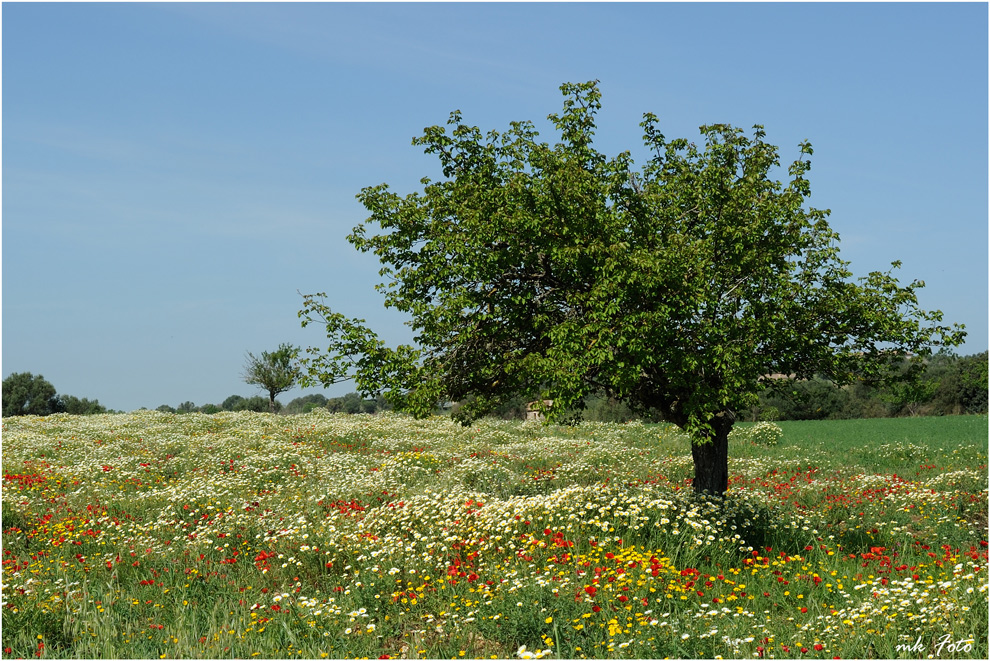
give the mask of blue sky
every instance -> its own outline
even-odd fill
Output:
[[[656,113],[665,136],[695,139],[705,123],[763,124],[786,164],[797,157],[801,139],[814,144],[811,204],[832,210],[830,222],[842,237],[841,254],[861,276],[902,259],[901,281],[926,280],[919,300],[970,331],[962,355],[988,348],[988,9],[985,3],[949,4],[72,4],[4,3],[3,8],[2,373],[42,373],[61,393],[94,399],[113,409],[219,403],[231,394],[261,394],[241,381],[245,353],[273,349],[282,341],[309,347],[324,342],[317,327],[299,327],[300,292],[326,291],[335,310],[365,319],[392,343],[411,339],[403,318],[382,308],[375,257],[356,252],[344,238],[367,214],[354,197],[362,187],[386,182],[400,194],[416,190],[421,177],[438,175],[434,160],[409,144],[428,125],[443,124],[453,109],[484,130],[507,128],[510,120],[534,120],[546,141],[557,140],[545,117],[561,108],[560,83],[599,79],[604,106],[598,117],[597,146],[609,156],[627,149],[644,161],[639,124],[644,112]],[[353,389],[344,383],[325,392],[330,397]],[[283,402],[308,392],[297,389],[280,397]]]

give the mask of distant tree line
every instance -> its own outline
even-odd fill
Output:
[[[349,414],[364,413],[376,413],[390,408],[383,398],[371,399],[363,399],[356,391],[340,397],[328,398],[321,394],[312,394],[296,398],[285,405],[274,399],[274,409],[276,413],[291,415],[308,413],[320,407],[334,413],[340,412]],[[238,395],[232,395],[219,404],[207,404],[199,406],[189,400],[174,407],[165,404],[157,407],[157,411],[181,414],[196,412],[210,414],[225,411],[243,411],[270,412],[272,408],[272,399],[261,396],[245,397]]]
[[[858,384],[840,387],[821,377],[804,380],[789,380],[776,390],[762,393],[758,405],[740,415],[745,420],[800,420],[983,414],[988,413],[988,352],[961,357],[950,354],[935,354],[926,360],[925,370],[919,382],[909,387],[891,383],[881,388]],[[162,405],[155,410],[174,413],[237,411],[275,412],[288,415],[308,413],[319,407],[334,413],[376,413],[390,408],[384,398],[364,399],[356,391],[339,397],[328,398],[320,393],[295,398],[285,405],[271,397],[231,395],[221,403],[198,406],[189,400],[176,406]],[[16,372],[3,381],[3,416],[28,415],[46,415],[63,412],[80,415],[112,412],[95,400],[57,394],[56,389],[40,375]],[[584,420],[600,422],[626,422],[636,417],[625,403],[600,395],[584,397],[583,409],[570,412]],[[527,399],[517,396],[493,412],[496,416],[506,419],[525,419]],[[450,407],[440,407],[438,413],[449,412]],[[903,369],[908,369],[909,363],[905,359]],[[452,405],[455,410],[461,403]]]
[[[988,410],[988,352],[978,354],[962,357],[944,353],[936,354],[926,359],[924,371],[918,383],[908,386],[892,383],[878,388],[859,383],[841,387],[821,377],[804,380],[782,379],[776,390],[761,393],[758,406],[738,413],[741,420],[801,420],[986,414]],[[579,416],[583,420],[599,422],[624,422],[637,418],[623,402],[600,395],[593,395],[583,398],[583,409],[570,410],[565,417]],[[520,397],[509,401],[495,411],[495,415],[504,419],[525,419],[527,402]],[[903,359],[902,370],[906,372],[911,362]]]
[[[12,374],[2,382],[2,417],[25,415],[45,416],[57,413],[84,415],[118,412],[101,405],[97,399],[92,400],[57,393],[56,388],[41,375],[26,372]],[[284,414],[308,413],[317,408],[323,408],[331,412],[353,413],[376,413],[390,408],[383,398],[363,399],[356,391],[340,397],[328,398],[321,394],[313,394],[295,398],[284,406],[275,399],[274,406],[276,412]],[[231,395],[221,403],[198,406],[191,401],[185,401],[174,407],[166,404],[157,407],[157,411],[175,413],[190,413],[197,412],[209,414],[225,411],[245,411],[268,412],[272,409],[271,397]]]
[[[857,383],[840,387],[821,377],[798,381],[792,380],[776,392],[768,391],[761,394],[758,406],[744,413],[745,420],[802,420],[954,415],[963,414],[986,414],[988,410],[988,352],[962,357],[940,353],[925,359],[925,369],[917,383],[910,385],[891,383],[879,388]],[[907,370],[911,364],[908,360],[902,360],[902,369]]]
[[[58,395],[54,386],[41,375],[34,375],[28,372],[10,374],[2,383],[2,416],[7,417],[22,415],[33,415],[44,416],[56,413],[66,413],[83,415],[112,412],[100,404],[98,400],[91,400],[70,395]]]
[[[205,413],[210,414],[225,411],[247,411],[266,412],[270,410],[270,403],[268,399],[262,396],[245,397],[238,395],[232,395],[219,404],[208,404],[197,406],[193,401],[184,401],[175,407],[165,404],[154,409],[160,412],[175,413]],[[276,401],[276,409],[281,409],[281,403]]]

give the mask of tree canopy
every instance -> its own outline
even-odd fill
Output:
[[[96,399],[91,401],[86,398],[80,398],[69,395],[60,395],[59,398],[62,404],[64,412],[76,415],[89,415],[106,413],[109,411]]]
[[[4,417],[23,415],[33,415],[44,416],[64,411],[64,404],[57,395],[55,387],[41,375],[34,375],[28,372],[10,374],[2,383],[2,413]]]
[[[928,355],[934,348],[958,345],[963,327],[941,325],[941,312],[920,309],[916,293],[925,283],[899,284],[892,268],[856,279],[838,251],[839,238],[826,221],[830,211],[808,207],[811,145],[803,141],[783,183],[774,178],[781,161],[760,125],[751,134],[723,123],[700,127],[703,145],[663,136],[654,115],[647,113],[641,124],[649,160],[637,170],[628,151],[608,159],[592,146],[601,96],[596,82],[563,85],[564,110],[549,117],[561,135],[556,145],[541,142],[532,122],[514,122],[502,133],[465,125],[460,112],[452,112],[446,126],[430,126],[413,143],[439,159],[442,180],[422,179],[423,190],[399,196],[383,184],[363,189],[357,197],[371,214],[347,239],[358,249],[380,259],[385,305],[409,314],[415,345],[388,346],[362,321],[331,310],[323,293],[304,296],[302,324],[324,323],[330,346],[308,349],[305,382],[329,384],[352,377],[364,394],[383,393],[397,407],[423,416],[434,412],[438,402],[460,401],[457,416],[468,422],[516,396],[549,402],[548,419],[581,405],[587,395],[598,392],[673,422],[693,435],[696,490],[723,494],[727,483],[727,438],[737,412],[757,404],[759,392],[775,383],[767,375],[824,376],[839,383],[913,377],[891,369],[891,355]]]
[[[291,389],[295,384],[299,376],[299,368],[295,361],[299,353],[298,348],[292,345],[283,343],[274,351],[261,353],[259,358],[248,352],[244,375],[244,379],[246,383],[259,386],[269,394],[270,412],[276,413],[276,396]]]

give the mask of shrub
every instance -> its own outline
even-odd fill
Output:
[[[734,427],[728,439],[737,441],[748,442],[767,447],[772,447],[778,444],[783,435],[783,430],[777,425],[771,422],[759,422],[752,426],[742,427]]]

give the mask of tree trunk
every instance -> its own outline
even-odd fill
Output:
[[[273,415],[274,414],[276,413],[275,408],[275,394],[274,392],[270,392],[270,411]]]
[[[692,441],[692,454],[695,470],[695,476],[693,482],[694,491],[698,494],[705,493],[712,495],[723,496],[728,489],[728,469],[727,465],[728,451],[728,437],[736,417],[730,412],[722,412],[710,421],[714,433],[706,439]]]

